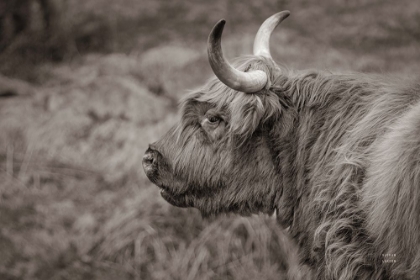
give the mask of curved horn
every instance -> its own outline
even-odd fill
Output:
[[[271,34],[276,27],[285,19],[290,15],[290,12],[286,10],[273,15],[264,21],[257,33],[254,41],[253,52],[254,55],[265,56],[263,57],[271,58],[269,46],[269,42]]]
[[[211,67],[219,80],[229,87],[235,90],[250,93],[256,92],[264,88],[267,83],[268,78],[265,72],[260,70],[245,72],[240,71],[234,68],[225,60],[221,47],[221,38],[226,20],[220,20],[213,28],[208,38],[208,56]]]

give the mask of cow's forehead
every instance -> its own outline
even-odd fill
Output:
[[[204,115],[210,108],[214,107],[214,105],[208,102],[198,100],[197,98],[189,98],[185,100],[185,101],[182,105],[182,113],[183,117]]]
[[[187,110],[191,110],[195,111],[200,112],[205,109],[216,108],[221,109],[226,108],[229,103],[233,100],[238,92],[229,88],[217,79],[213,78],[204,86],[200,88],[195,91],[189,93],[181,102],[181,109],[183,113]]]
[[[268,90],[264,89],[256,93],[247,93],[241,92],[231,89],[214,76],[203,86],[185,96],[181,102],[181,113],[184,127],[192,122],[197,122],[209,109],[214,108],[218,114],[224,115],[230,122],[232,116],[236,116],[238,126],[246,126],[239,120],[250,112],[255,111],[262,111],[264,108],[262,100],[267,98]],[[262,70],[268,73],[273,72],[276,67],[265,61],[264,59],[252,57],[253,58],[246,57],[237,63],[237,69],[244,71]],[[272,115],[273,108],[268,108],[267,116]],[[271,99],[275,98],[271,95]],[[272,101],[273,104],[277,102]]]

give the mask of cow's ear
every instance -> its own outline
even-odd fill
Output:
[[[278,98],[274,93],[267,93],[265,94],[248,94],[244,96],[244,98],[234,100],[230,106],[231,112],[231,120],[230,124],[232,132],[243,139],[251,136],[257,128],[269,119],[279,114],[280,112],[280,106]]]

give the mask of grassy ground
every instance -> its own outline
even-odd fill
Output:
[[[405,76],[418,76],[420,68],[420,5],[415,1],[317,1],[268,1],[263,5],[248,1],[239,3],[221,0],[215,2],[201,1],[190,3],[183,1],[127,1],[91,0],[83,2],[68,0],[64,18],[65,34],[69,43],[64,47],[52,41],[46,43],[21,40],[0,56],[0,72],[16,85],[0,101],[0,279],[281,279],[284,267],[283,256],[292,254],[272,217],[253,217],[226,216],[204,221],[196,210],[174,208],[162,200],[156,187],[150,184],[141,169],[141,158],[149,143],[159,138],[177,119],[176,101],[189,90],[204,82],[211,74],[206,57],[205,42],[211,27],[222,17],[228,19],[223,44],[227,58],[250,53],[253,37],[260,23],[275,11],[290,9],[293,15],[273,34],[271,46],[275,60],[295,69],[311,68],[382,73]],[[54,62],[50,55],[52,47],[62,51],[61,62]]]

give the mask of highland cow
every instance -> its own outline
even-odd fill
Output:
[[[160,187],[163,198],[175,206],[198,208],[205,216],[226,212],[235,212],[241,214],[276,212],[278,220],[298,246],[301,263],[309,266],[315,279],[420,279],[420,84],[386,77],[361,74],[337,74],[319,71],[292,71],[276,64],[271,57],[268,44],[271,32],[290,12],[285,11],[268,18],[260,28],[254,41],[254,55],[241,58],[233,67],[224,59],[221,48],[221,37],[225,21],[218,22],[210,33],[208,44],[209,62],[216,76],[201,88],[190,94],[182,103],[182,119],[162,139],[150,145],[143,159],[144,170],[151,181]]]

